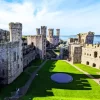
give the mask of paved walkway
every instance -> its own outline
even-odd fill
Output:
[[[67,61],[68,60],[63,60],[65,61],[68,63],[81,72],[82,72],[86,75],[92,79],[98,84],[100,85],[99,80],[100,82],[100,79],[97,79],[93,77],[93,76],[86,72],[82,70],[76,66],[72,64],[72,63]]]
[[[30,78],[23,87],[19,88],[17,91],[13,92],[12,97],[8,97],[3,100],[18,100],[18,99],[26,94],[33,80],[37,74],[37,73],[42,67],[46,62],[47,60],[43,62],[35,71],[36,72],[33,72],[31,76],[30,77]]]

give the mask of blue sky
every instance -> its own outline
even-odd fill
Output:
[[[0,28],[9,30],[8,23],[11,22],[21,22],[23,25],[23,33],[24,35],[35,34],[36,32],[36,28],[41,27],[39,26],[46,25],[47,27],[48,28],[55,28],[53,29],[60,28],[61,30],[61,35],[74,35],[79,33],[80,32],[85,32],[92,31],[96,33],[94,34],[100,34],[100,0],[0,0]]]

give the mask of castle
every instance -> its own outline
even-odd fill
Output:
[[[90,32],[90,31],[87,33],[79,33],[78,36],[77,41],[72,42],[74,41],[72,41],[70,42],[68,47],[69,51],[69,59],[70,59],[72,63],[80,63],[95,67],[99,69],[100,69],[100,61],[99,63],[100,59],[100,44],[93,44],[94,36],[94,32]]]
[[[2,84],[9,84],[13,82],[23,71],[24,68],[28,66],[27,65],[37,57],[41,59],[45,59],[46,57],[46,44],[47,40],[46,37],[46,33],[47,27],[45,26],[41,26],[41,30],[40,28],[36,28],[36,32],[37,34],[35,35],[27,36],[27,39],[22,39],[22,24],[20,23],[11,23],[13,22],[9,23],[9,31],[0,29],[0,79],[2,79]],[[57,31],[59,34],[59,29]],[[59,37],[60,36],[56,37],[59,38]],[[56,43],[58,44],[57,41]]]

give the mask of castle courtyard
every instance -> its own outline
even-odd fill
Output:
[[[48,60],[45,64],[40,70],[38,73],[38,74],[33,81],[28,91],[25,96],[22,97],[21,100],[99,100],[100,96],[99,94],[100,92],[100,87],[97,83],[87,76],[78,70],[76,69],[71,65],[64,61],[60,60],[55,61],[51,60]],[[73,81],[69,83],[57,83],[53,81],[52,81],[50,77],[54,74],[56,74],[57,73],[64,73],[69,75],[73,77]]]

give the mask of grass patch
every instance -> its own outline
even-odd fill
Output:
[[[38,68],[36,67],[32,67],[30,68],[29,68],[28,72],[31,73],[32,73]]]
[[[42,64],[42,63],[45,61],[40,59],[36,59],[33,61],[32,62],[30,65],[34,66],[38,66]]]
[[[93,77],[97,77],[94,75],[98,75],[100,78],[99,72],[100,74],[100,69],[93,68],[93,67],[82,64],[73,64],[78,67],[84,71],[89,73],[90,74],[95,76]]]
[[[38,76],[36,76],[31,85],[26,95],[21,98],[21,100],[28,100],[30,98],[31,98],[30,100],[99,100],[100,98],[100,88],[98,84],[88,77],[81,72],[76,69],[72,66],[66,62],[60,60],[56,61],[52,61],[50,60],[46,62],[46,63],[38,73]],[[59,84],[55,82],[53,82],[50,78],[52,74],[57,73],[57,72],[61,72],[69,74],[73,77],[73,81],[69,83],[65,84]]]

